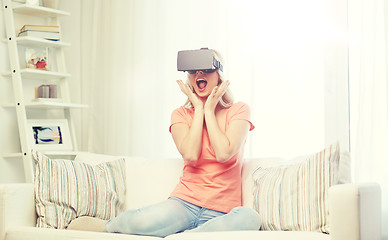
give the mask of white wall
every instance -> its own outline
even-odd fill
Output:
[[[24,182],[24,172],[22,158],[3,158],[3,154],[20,152],[20,148],[17,123],[16,112],[14,108],[8,108],[0,107],[0,183],[13,183]],[[72,92],[72,101],[76,103],[80,102],[80,59],[80,1],[74,0],[61,1],[60,9],[71,13],[71,16],[63,17],[61,21],[62,27],[63,39],[73,45],[66,50],[66,60],[68,71],[72,76],[70,83],[70,88]],[[0,104],[13,103],[13,91],[11,79],[0,75]],[[0,41],[0,73],[9,71],[8,48],[6,41]],[[0,40],[6,39],[6,32],[4,22],[4,15],[2,9],[0,12]],[[79,126],[80,116],[80,110],[74,110],[76,125]],[[80,131],[77,131],[78,138],[80,138]]]
[[[330,111],[333,111],[332,105],[324,103],[333,102],[341,94],[332,91],[333,87],[337,82],[337,78],[331,78],[331,82],[325,86],[327,62],[323,62],[324,52],[323,45],[308,46],[303,43],[290,40],[289,45],[281,47],[277,42],[268,42],[261,36],[253,36],[262,43],[258,55],[252,57],[258,67],[254,74],[258,80],[255,88],[259,91],[251,92],[246,89],[239,89],[238,84],[234,84],[233,89],[236,99],[249,102],[253,99],[261,104],[250,107],[255,111],[253,116],[256,127],[255,131],[252,135],[259,144],[251,145],[247,144],[246,157],[252,157],[275,156],[288,157],[320,150],[324,144],[329,144],[338,139],[338,128],[332,128],[337,122],[330,123],[333,119]],[[64,41],[72,43],[71,47],[66,49],[67,64],[68,70],[72,75],[70,86],[73,102],[81,103],[80,86],[81,81],[80,74],[81,65],[80,60],[80,1],[74,0],[61,1],[61,9],[70,12],[71,16],[62,18],[62,29]],[[24,182],[23,167],[21,159],[3,159],[1,154],[19,151],[15,110],[0,108],[0,182]],[[0,103],[13,101],[11,81],[0,76]],[[302,62],[309,66],[305,69],[298,69],[290,65],[289,69],[277,69],[280,60],[285,63]],[[82,141],[80,123],[81,113],[89,110],[74,110],[76,118],[78,145],[87,140]],[[245,79],[240,74],[245,73],[248,78],[251,73],[237,68],[234,72],[229,72],[229,76],[233,79]],[[309,53],[316,59],[321,55],[322,61],[312,62],[310,55],[299,56],[298,52],[309,46],[313,52]],[[9,67],[7,54],[0,54],[0,71],[7,71]],[[231,59],[242,59],[239,54],[244,53],[244,45],[240,49],[230,60],[230,67],[234,64]],[[306,34],[306,42],[311,38],[318,38],[317,32],[309,33],[301,32],[291,34]],[[146,155],[148,150],[133,146],[135,155]],[[1,41],[0,45],[1,53],[7,52],[7,45]],[[0,27],[0,38],[4,38],[4,25],[2,21]],[[296,24],[304,19],[294,19],[288,25]],[[278,26],[284,28],[284,23],[279,17]],[[267,54],[261,54],[265,51],[270,51],[271,59],[266,58]],[[241,26],[236,26],[229,20],[228,25],[237,29]],[[180,93],[174,83],[174,92]],[[160,131],[166,132],[166,123]],[[240,42],[246,41],[245,37],[241,36]],[[290,53],[284,59],[284,51]],[[262,114],[256,114],[258,108]],[[339,10],[338,15],[343,14]],[[2,15],[0,21],[4,20]],[[173,146],[173,151],[177,152]],[[279,39],[283,38],[280,34]]]

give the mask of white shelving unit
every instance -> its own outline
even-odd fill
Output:
[[[3,104],[3,107],[12,108],[16,108],[17,121],[19,132],[21,151],[17,153],[7,153],[2,157],[9,158],[22,158],[25,171],[25,176],[26,182],[33,182],[34,174],[34,167],[31,153],[31,149],[35,148],[39,143],[41,148],[44,144],[35,142],[30,136],[34,136],[30,121],[37,121],[42,115],[46,119],[54,123],[60,119],[66,119],[68,127],[69,134],[59,134],[60,140],[54,148],[58,147],[58,151],[51,146],[49,149],[40,148],[42,152],[52,157],[61,156],[68,156],[73,157],[78,153],[72,110],[87,108],[87,105],[71,103],[70,98],[69,79],[71,76],[66,70],[65,57],[63,49],[72,45],[62,41],[53,41],[32,37],[17,37],[18,27],[15,26],[15,21],[18,16],[23,15],[23,19],[31,18],[33,22],[37,19],[47,25],[53,25],[60,26],[60,18],[71,14],[60,10],[14,2],[10,0],[3,0],[2,10],[4,14],[4,18],[8,48],[10,65],[10,71],[2,74],[12,81],[14,97],[14,102]],[[23,66],[24,59],[20,59],[20,50],[27,47],[35,47],[48,48],[50,52],[50,56],[54,58],[55,68],[52,65],[52,70],[39,70],[27,68]],[[34,89],[24,89],[27,84],[27,80],[31,88],[31,82],[38,84],[53,84],[57,85],[61,101],[57,101],[46,99],[35,101],[30,97],[26,97],[28,91],[34,91]],[[61,147],[62,141],[71,141],[72,149],[61,152]],[[61,117],[47,117],[46,112],[54,111],[60,112]],[[65,135],[69,135],[71,139],[61,139]],[[40,111],[40,113],[29,114],[29,111]],[[28,21],[23,24],[33,24]],[[52,126],[42,126],[43,127],[54,127]]]

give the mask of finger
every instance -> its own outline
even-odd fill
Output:
[[[186,84],[182,82],[184,81],[181,80],[177,80],[177,82],[179,86],[181,89],[181,90],[185,90],[186,88]]]
[[[189,96],[191,92],[191,91],[187,84],[184,84],[182,80],[177,80],[177,82],[181,90],[185,95],[189,97]]]
[[[212,98],[213,97],[216,97],[219,87],[217,86],[215,87],[214,87],[211,93]]]
[[[180,83],[178,82],[181,92],[185,94],[186,95],[187,95],[184,84],[182,83]]]
[[[177,82],[181,90],[183,91],[183,84],[182,80],[178,80],[175,82]]]
[[[226,82],[222,82],[218,88],[216,93],[216,97],[221,98],[225,93],[227,89],[230,84],[230,82],[228,81],[224,81]]]
[[[226,91],[226,90],[229,86],[230,85],[230,81],[228,80],[224,82],[223,82],[220,87],[221,87],[221,89]]]

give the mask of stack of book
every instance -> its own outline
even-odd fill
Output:
[[[41,38],[53,41],[59,41],[60,39],[60,27],[58,26],[37,25],[36,25],[24,25],[20,30],[18,37],[27,36]]]

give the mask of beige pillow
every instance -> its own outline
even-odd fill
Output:
[[[73,219],[82,216],[87,216],[94,217],[106,220],[115,217],[124,210],[125,192],[125,163],[123,158],[108,162],[94,165],[59,159],[51,159],[37,151],[32,150],[32,154],[35,161],[35,191],[36,211],[38,216],[37,227],[58,228],[66,228]]]
[[[280,166],[274,167],[258,166],[253,174],[254,186],[254,207],[258,211],[262,218],[262,230],[315,231],[329,233],[327,198],[329,187],[339,182],[339,164],[340,156],[339,144],[336,143],[317,153],[304,158],[297,158],[291,161],[284,163]]]
[[[120,158],[127,158],[123,156],[118,156],[102,154],[99,154],[87,152],[81,152],[75,157],[74,161],[77,162],[89,164],[93,165],[97,165],[103,163],[112,161],[116,160]]]

